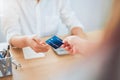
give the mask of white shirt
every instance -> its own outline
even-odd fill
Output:
[[[40,2],[38,3],[35,2],[35,0],[3,0],[4,2],[5,7],[4,7],[2,12],[3,12],[2,20],[3,32],[6,34],[8,42],[11,38],[12,37],[16,35],[27,35],[38,34],[39,32],[40,37],[48,36],[52,35],[57,34],[60,21],[62,21],[67,27],[67,28],[71,30],[74,26],[77,26],[82,27],[82,26],[74,14],[74,13],[71,9],[70,5],[69,0],[40,0]]]

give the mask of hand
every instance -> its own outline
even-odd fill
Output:
[[[49,49],[50,48],[49,45],[47,45],[44,41],[40,40],[37,36],[31,36],[33,37],[28,37],[27,40],[27,45],[32,48],[35,52],[39,53],[40,52],[47,52]]]
[[[85,53],[89,45],[89,41],[85,39],[83,39],[77,36],[70,36],[66,38],[63,40],[64,45],[63,43],[62,47],[64,48],[72,54],[81,53]]]

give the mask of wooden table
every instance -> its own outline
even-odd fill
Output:
[[[79,77],[79,72],[77,72],[79,69],[78,65],[80,65],[83,59],[84,60],[85,58],[86,57],[79,54],[72,56],[73,55],[60,56],[56,55],[52,50],[50,50],[47,52],[45,57],[41,58],[33,59],[29,60],[25,60],[23,56],[23,53],[21,49],[14,49],[13,51],[12,49],[13,56],[20,64],[21,62],[22,68],[17,70],[16,70],[13,65],[13,75],[11,76],[9,76],[5,78],[0,78],[0,80],[71,80],[75,79],[80,80]],[[89,39],[98,39],[100,37],[101,33],[100,31],[93,31],[95,32],[90,32],[88,33]],[[73,74],[72,75],[72,70],[75,73]],[[78,74],[77,76],[75,75]],[[71,75],[73,76],[70,76]]]

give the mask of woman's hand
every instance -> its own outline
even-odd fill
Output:
[[[26,41],[28,47],[31,47],[34,51],[38,53],[41,52],[47,52],[49,49],[50,48],[49,45],[47,45],[44,41],[40,40],[41,39],[36,36],[31,36],[33,37],[27,37],[27,41],[26,39],[27,43]]]

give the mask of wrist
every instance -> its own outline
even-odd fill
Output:
[[[78,36],[82,38],[87,38],[87,36],[85,32],[83,32],[83,31],[80,27],[77,27],[73,28],[71,32],[73,36],[74,35]]]
[[[30,46],[29,45],[30,37],[28,36],[24,36],[23,41],[26,47]]]

